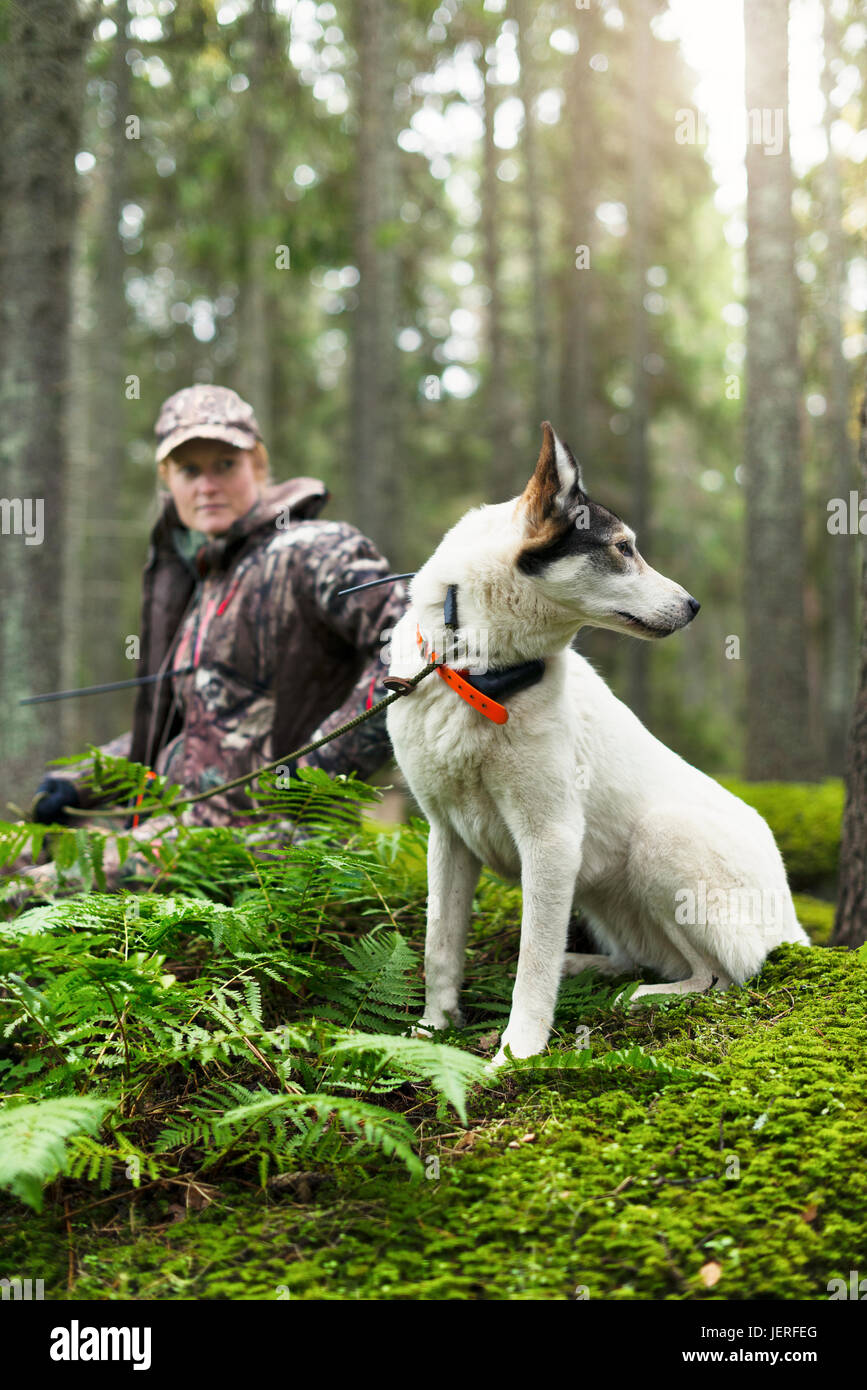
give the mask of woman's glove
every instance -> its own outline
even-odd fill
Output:
[[[80,807],[80,799],[74,783],[65,779],[47,776],[40,784],[35,795],[31,814],[34,821],[44,824],[67,824],[66,807]]]

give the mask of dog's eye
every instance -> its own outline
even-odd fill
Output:
[[[628,541],[622,541],[615,544],[620,553],[627,557],[632,557],[634,553],[632,546]]]

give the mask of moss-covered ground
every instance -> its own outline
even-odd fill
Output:
[[[158,1188],[111,1196],[97,1205],[48,1202],[42,1216],[3,1206],[4,1271],[45,1278],[46,1298],[145,1299],[673,1299],[825,1299],[829,1280],[867,1266],[867,950],[781,947],[747,988],[664,1003],[631,1015],[597,1007],[571,1018],[559,1011],[561,1043],[580,1021],[609,1048],[639,1043],[660,1060],[693,1072],[691,1081],[626,1070],[524,1073],[472,1094],[468,1128],[430,1113],[414,1116],[429,1177],[413,1180],[396,1164],[374,1157],[366,1166],[304,1176],[264,1195],[251,1183],[208,1191]]]
[[[825,1300],[830,1280],[867,1272],[867,954],[829,948],[842,802],[840,783],[803,786],[729,784],[769,818],[796,888],[796,907],[813,947],[781,947],[745,988],[660,1002],[626,1013],[610,1004],[616,989],[585,978],[564,982],[550,1057],[574,1061],[576,1044],[598,1055],[639,1044],[660,1070],[538,1069],[502,1077],[470,1094],[467,1126],[409,1082],[390,1101],[413,1122],[427,1177],[412,1179],[402,1165],[368,1150],[363,1158],[292,1175],[262,1191],[250,1170],[208,1185],[193,1175],[102,1190],[83,1181],[54,1184],[39,1215],[7,1196],[0,1197],[1,1274],[44,1279],[46,1299],[358,1299]],[[519,934],[520,890],[484,874],[477,894],[467,974],[467,1030],[446,1041],[487,1052],[508,1011]],[[423,942],[426,880],[423,844],[387,860],[402,931],[418,950]]]

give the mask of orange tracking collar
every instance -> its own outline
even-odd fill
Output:
[[[466,702],[479,711],[494,723],[501,725],[508,721],[509,715],[507,708],[474,688],[465,677],[469,674],[467,668],[457,670],[441,664],[437,669],[440,677]],[[428,654],[420,629],[417,623],[417,641],[422,654],[428,660],[437,660],[436,654],[433,650]]]

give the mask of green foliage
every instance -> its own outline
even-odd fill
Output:
[[[158,881],[164,891],[105,893],[92,889],[29,908],[0,926],[0,1080],[8,1106],[71,1105],[104,1089],[116,1098],[99,1111],[103,1125],[71,1125],[65,1149],[33,1140],[29,1157],[22,1137],[8,1186],[31,1202],[40,1181],[63,1175],[112,1191],[170,1183],[254,1175],[261,1186],[289,1168],[349,1169],[373,1150],[419,1174],[416,1132],[402,1110],[430,1112],[443,1124],[450,1106],[466,1126],[470,1092],[493,1081],[473,1047],[505,1020],[515,976],[507,936],[516,940],[519,920],[515,891],[484,875],[477,894],[483,922],[470,954],[469,1023],[461,1045],[406,1036],[423,1009],[419,950],[424,927],[426,826],[418,819],[391,836],[374,830],[345,839],[348,809],[372,790],[352,779],[336,784],[314,773],[276,801],[276,817],[304,798],[306,839],[292,841],[292,822],[263,814],[251,829],[180,829]],[[567,1047],[520,1069],[651,1071],[667,1084],[681,1076],[639,1047],[572,1051],[573,1020],[609,1011],[618,987],[587,974],[564,981],[556,1017]],[[71,868],[89,849],[85,832],[72,830],[52,836],[52,849]],[[19,827],[0,827],[0,852],[20,843]]]
[[[422,1009],[418,953],[399,929],[379,886],[390,867],[401,881],[394,844],[381,834],[342,843],[352,808],[376,794],[365,784],[308,771],[286,794],[267,788],[262,813],[251,830],[180,828],[160,881],[167,892],[101,894],[83,873],[83,892],[30,908],[0,926],[0,1079],[17,1139],[3,1181],[31,1203],[41,1183],[64,1173],[110,1190],[120,1180],[174,1181],[179,1173],[255,1172],[261,1185],[286,1166],[358,1162],[372,1148],[419,1174],[413,1128],[398,1110],[407,1089],[465,1117],[468,1088],[483,1077],[483,1062],[455,1048],[400,1036]],[[56,862],[69,870],[92,853],[88,832],[68,830],[51,837]],[[20,827],[0,827],[0,851],[8,859],[21,850]],[[305,839],[293,844],[286,809],[305,813]],[[111,1105],[81,1100],[103,1085],[117,1095]],[[419,854],[420,822],[406,831],[407,857]],[[44,1104],[46,1119],[39,1130],[22,1119]],[[418,888],[415,867],[406,874],[407,887]]]
[[[46,1297],[85,1299],[189,1299],[318,1300],[572,1300],[582,1285],[594,1301],[826,1300],[828,1279],[847,1275],[866,1239],[867,1177],[858,1159],[864,1140],[863,1094],[867,1083],[867,952],[782,947],[748,988],[678,1001],[665,1009],[632,1016],[589,1014],[596,1049],[628,1052],[636,1045],[673,1069],[713,1071],[718,1081],[697,1083],[637,1068],[527,1068],[474,1095],[467,1133],[425,1119],[420,1148],[428,1175],[437,1158],[436,1180],[407,1184],[372,1149],[365,1167],[339,1167],[313,1198],[249,1192],[239,1186],[165,1230],[165,1201],[153,1214],[154,1228],[144,1227],[147,1193],[117,1200],[113,1234],[104,1234],[106,1206],[72,1219],[79,1274],[72,1294],[67,1293],[67,1246],[51,1213],[24,1215],[4,1233],[6,1269],[46,1271]],[[711,1259],[720,1266],[718,1284],[708,1288],[700,1272]]]
[[[35,906],[0,926],[0,1182],[30,1210],[23,1226],[9,1201],[10,1261],[39,1245],[44,1184],[85,1187],[73,1200],[82,1296],[272,1296],[280,1283],[309,1298],[364,1288],[367,1297],[567,1296],[579,1282],[614,1297],[708,1297],[697,1271],[711,1257],[722,1265],[725,1296],[811,1296],[863,1234],[863,1194],[831,1180],[853,1143],[855,1099],[863,1085],[864,954],[783,948],[744,990],[669,1001],[634,1015],[610,1005],[624,985],[585,974],[563,980],[549,1052],[486,1076],[491,1031],[502,1027],[513,983],[521,891],[485,873],[477,889],[467,977],[465,1033],[439,1041],[405,1036],[421,1007],[425,826],[420,820],[389,835],[373,828],[339,845],[326,817],[312,838],[263,853],[261,831],[197,830],[181,838],[165,892],[86,893]],[[92,1196],[133,1209],[145,1228],[135,1247],[112,1249],[88,1222]],[[146,1228],[163,1220],[168,1199],[214,1208],[173,1228],[172,1248]],[[800,919],[813,931],[830,926],[832,904],[798,897]],[[326,1179],[335,1200],[285,1201],[293,1183]],[[543,1229],[550,1258],[538,1259],[526,1231]],[[725,1174],[732,1152],[746,1175],[739,1184]],[[797,1214],[820,1209],[821,1231]],[[19,829],[0,830],[0,853]],[[576,1047],[575,1025],[590,1031]]]
[[[428,1081],[452,1103],[463,1123],[467,1124],[466,1093],[470,1086],[486,1079],[485,1063],[465,1051],[419,1038],[385,1035],[351,1035],[335,1042],[328,1048],[328,1055],[339,1058],[345,1066],[352,1064],[359,1051],[364,1062],[372,1057],[389,1066],[390,1070],[405,1077]]]
[[[112,1100],[72,1096],[66,1098],[10,1105],[0,1112],[0,1186],[7,1187],[35,1210],[42,1210],[43,1186],[67,1168],[66,1142],[73,1134],[96,1133],[106,1112],[113,1104]]]
[[[723,777],[722,785],[756,809],[768,822],[782,854],[792,886],[796,888],[807,887],[831,878],[838,868],[844,793],[843,783],[838,779],[829,779],[821,783],[749,783]]]
[[[156,1144],[156,1151],[201,1149],[204,1154],[199,1167],[202,1174],[210,1174],[228,1161],[236,1167],[255,1161],[261,1185],[265,1185],[271,1167],[327,1161],[346,1155],[344,1139],[348,1136],[352,1147],[378,1148],[386,1157],[399,1157],[412,1175],[419,1175],[422,1165],[413,1150],[414,1132],[404,1117],[358,1099],[323,1093],[275,1094],[262,1087],[252,1091],[236,1083],[226,1083],[200,1095],[183,1119],[165,1126]],[[351,1049],[359,1061],[364,1049],[351,1042]]]
[[[353,943],[340,946],[341,953],[351,968],[351,973],[337,975],[322,984],[322,992],[335,1003],[332,1007],[320,1011],[323,1016],[335,1018],[349,1026],[368,1028],[380,1026],[384,1023],[408,1023],[412,1015],[421,1007],[421,982],[413,977],[417,963],[415,954],[397,932],[362,938]]]
[[[662,1083],[666,1080],[695,1082],[701,1080],[718,1081],[718,1077],[712,1072],[705,1069],[674,1066],[662,1058],[647,1053],[637,1044],[627,1049],[611,1050],[595,1055],[589,1048],[566,1052],[557,1052],[526,1059],[511,1059],[512,1069],[518,1072],[586,1071],[595,1069],[608,1072],[629,1069],[652,1072]]]

